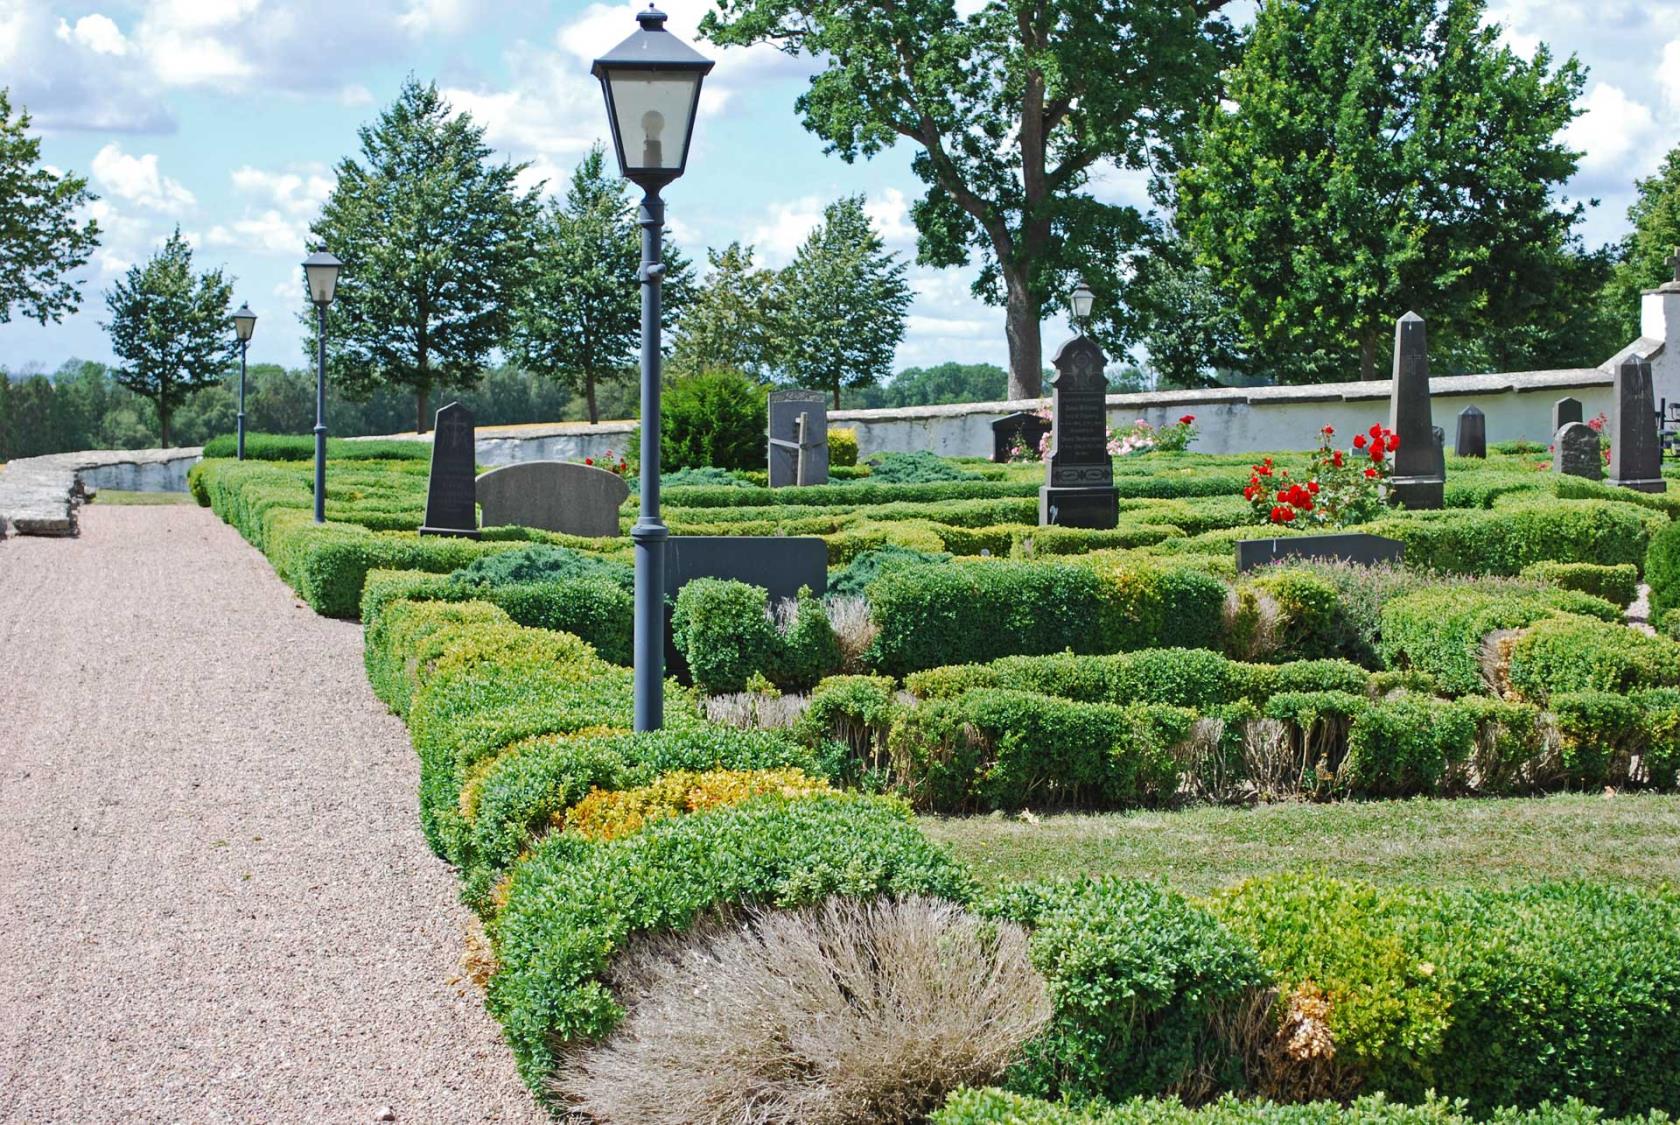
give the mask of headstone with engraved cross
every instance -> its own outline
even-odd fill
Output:
[[[1399,319],[1396,328],[1389,428],[1400,438],[1400,445],[1394,456],[1390,486],[1391,497],[1408,509],[1441,509],[1444,497],[1444,456],[1432,422],[1425,321],[1415,313],[1409,312]]]
[[[480,535],[477,526],[475,476],[475,419],[470,409],[458,403],[450,403],[436,412],[431,464],[424,524],[418,531],[423,535],[443,535],[476,538]]]
[[[1040,489],[1039,524],[1089,528],[1114,528],[1118,521],[1118,502],[1107,439],[1106,384],[1104,373],[1106,358],[1095,342],[1082,335],[1063,344],[1054,358],[1051,451],[1046,461],[1046,484]]]
[[[1652,369],[1648,359],[1639,355],[1629,355],[1614,373],[1612,416],[1610,420],[1610,443],[1609,484],[1650,493],[1664,492],[1668,487],[1661,474],[1661,453],[1654,396]]]
[[[827,410],[828,397],[826,392],[794,389],[770,392],[768,404],[768,483],[771,488],[827,484],[828,478]]]

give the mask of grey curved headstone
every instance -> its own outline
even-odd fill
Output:
[[[628,496],[628,485],[616,473],[574,462],[550,461],[526,461],[497,468],[480,475],[475,482],[484,527],[516,525],[581,536],[604,537],[619,535],[619,511]]]
[[[1600,481],[1604,475],[1600,433],[1584,422],[1569,422],[1555,434],[1554,472]]]

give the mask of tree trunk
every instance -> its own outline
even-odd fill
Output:
[[[596,379],[593,372],[585,371],[584,375],[585,381],[585,389],[588,417],[591,425],[598,424],[599,418],[596,384]]]
[[[833,389],[833,409],[838,410],[841,405],[841,391],[838,384]]]
[[[171,445],[171,419],[172,411],[167,408],[160,402],[157,409],[160,425],[161,447],[168,449]]]
[[[428,410],[427,412],[429,387],[426,383],[418,386],[416,397],[417,411],[417,434],[423,434],[428,432]]]
[[[1360,343],[1360,379],[1366,381],[1377,379],[1376,368],[1376,352],[1377,342],[1376,329],[1367,329],[1363,334]]]
[[[1025,277],[1014,271],[1006,271],[1006,335],[1008,343],[1010,367],[1008,385],[1008,397],[1013,400],[1037,398],[1042,395],[1042,343],[1038,304],[1031,294]]]

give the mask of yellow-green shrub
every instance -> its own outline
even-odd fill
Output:
[[[610,840],[638,831],[646,824],[706,809],[738,804],[754,796],[776,792],[788,798],[832,790],[825,780],[811,777],[799,768],[767,770],[747,770],[671,771],[647,786],[624,790],[595,789],[563,815],[563,827],[596,841]]]

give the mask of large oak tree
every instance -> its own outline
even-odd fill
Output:
[[[78,309],[81,299],[79,284],[71,276],[85,263],[97,244],[99,232],[95,221],[78,222],[74,213],[97,197],[88,192],[86,179],[46,168],[40,160],[40,140],[28,134],[31,117],[21,109],[14,115],[7,91],[0,87],[0,323],[9,323],[15,311],[44,325]]]
[[[1114,336],[1128,335],[1118,294],[1150,226],[1136,208],[1100,201],[1083,189],[1104,162],[1126,169],[1169,168],[1197,110],[1214,88],[1232,36],[1227,22],[1213,16],[1227,0],[992,0],[971,16],[960,16],[951,0],[723,0],[702,22],[702,34],[721,44],[773,43],[789,53],[813,55],[825,66],[796,103],[806,126],[846,160],[871,156],[902,139],[917,147],[912,167],[927,189],[913,209],[923,264],[954,267],[980,259],[976,295],[1005,307],[1012,397],[1039,396],[1042,374],[1040,323],[1045,304],[1082,271],[1103,296]]]
[[[330,317],[328,339],[332,377],[350,396],[365,397],[381,384],[408,387],[415,395],[417,431],[429,426],[428,400],[432,390],[475,386],[495,349],[509,338],[512,310],[529,273],[533,257],[532,230],[538,209],[536,191],[519,191],[515,182],[526,165],[493,162],[481,127],[466,113],[454,114],[435,86],[410,79],[375,122],[360,129],[361,159],[347,158],[338,165],[336,186],[311,230],[313,245],[336,254],[344,263]],[[313,333],[315,314],[307,309],[303,316]]]

